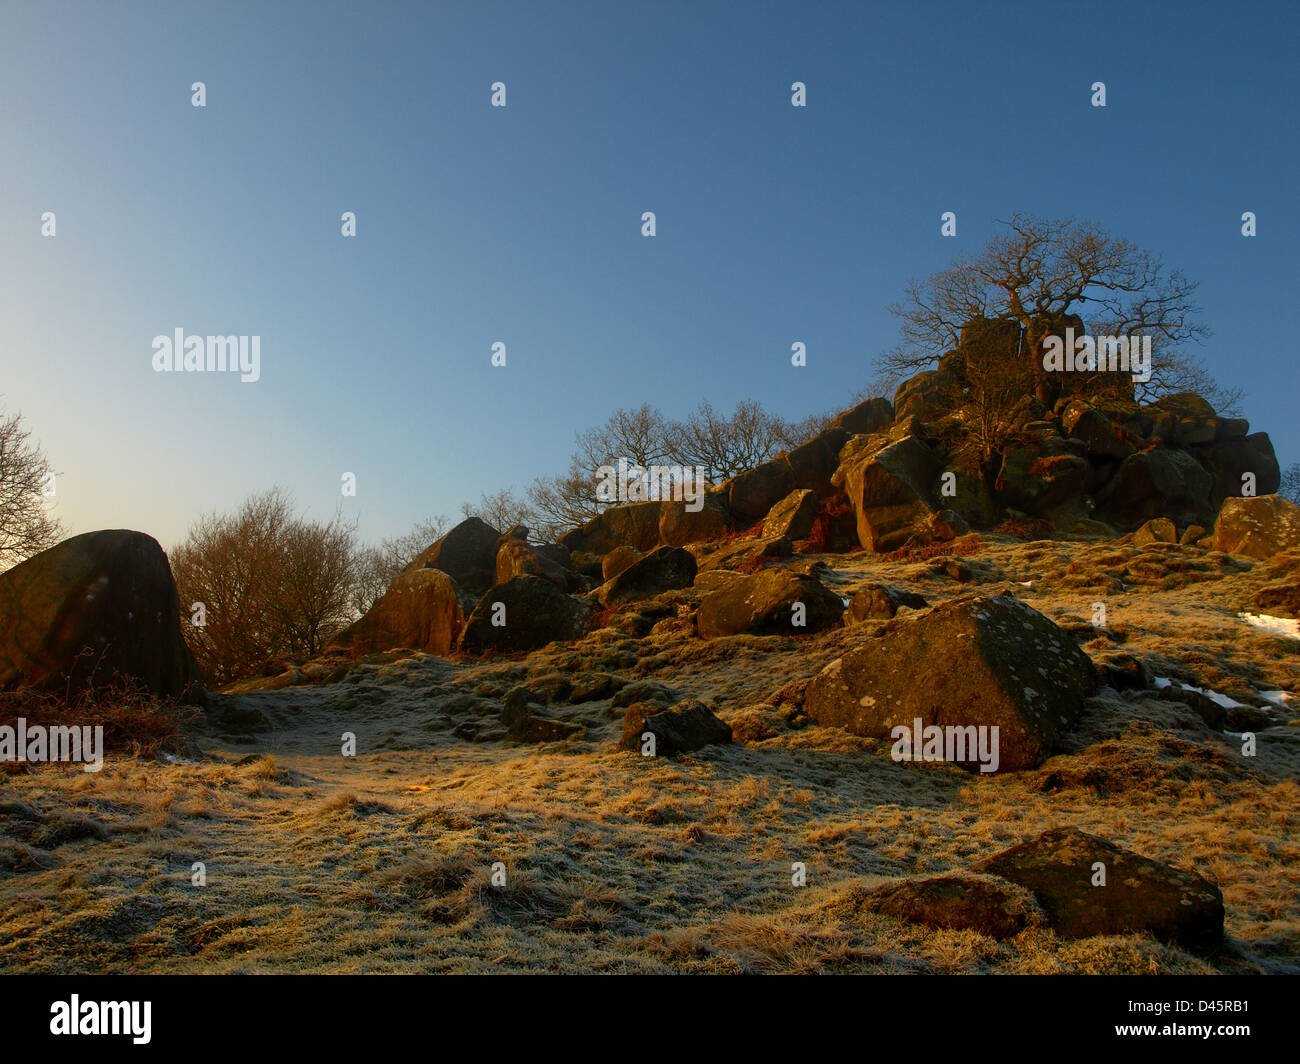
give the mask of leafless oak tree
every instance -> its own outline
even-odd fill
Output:
[[[5,569],[55,544],[62,536],[62,524],[47,510],[44,492],[52,472],[46,456],[33,442],[20,414],[0,415],[0,570]]]

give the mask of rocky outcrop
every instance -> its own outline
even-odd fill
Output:
[[[879,638],[870,638],[823,669],[808,687],[804,710],[813,720],[871,738],[895,738],[893,728],[914,726],[963,729],[964,753],[951,759],[967,768],[978,765],[970,728],[998,727],[997,771],[1017,770],[1035,766],[1053,747],[1097,682],[1092,663],[1068,634],[1049,619],[1013,597],[976,595],[953,600],[912,618],[893,620]],[[913,750],[910,759],[922,759],[923,750]]]
[[[466,614],[473,609],[473,600],[466,597],[453,578],[439,569],[429,568],[404,571],[399,575],[365,615],[342,632],[331,642],[331,648],[343,651],[354,657],[399,648],[410,648],[437,655],[446,655],[454,648],[464,626]]]
[[[198,669],[183,639],[177,591],[166,554],[151,536],[131,530],[105,530],[74,536],[0,574],[0,689],[34,686],[60,691],[107,686],[119,681],[138,684],[159,695],[178,698],[197,691]]]
[[[684,546],[690,543],[711,542],[725,537],[731,530],[731,517],[726,508],[725,495],[716,490],[705,492],[703,499],[695,501],[674,501],[663,504],[659,524],[659,538],[661,543],[672,546]]]
[[[650,551],[660,544],[660,522],[666,508],[675,505],[666,501],[650,501],[610,507],[578,529],[572,530],[560,539],[561,544],[571,551],[604,554],[619,546],[630,546],[642,551]]]
[[[833,484],[843,489],[855,511],[859,541],[865,549],[880,552],[894,550],[919,537],[926,538],[925,528],[931,515],[939,508],[936,501],[943,464],[939,456],[917,437],[907,436],[895,443],[878,436],[855,438],[841,453],[841,464],[834,475]]]

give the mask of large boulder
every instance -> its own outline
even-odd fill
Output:
[[[742,633],[800,635],[820,631],[838,623],[844,610],[843,600],[814,577],[795,573],[783,568],[775,568],[752,574],[739,576],[705,595],[700,603],[697,622],[700,635],[707,639]]]
[[[1252,497],[1238,497],[1226,499],[1214,524],[1213,539],[1214,548],[1224,552],[1262,559],[1268,559],[1283,551],[1300,545],[1300,507],[1280,495],[1272,494]]]
[[[664,544],[681,547],[689,543],[708,542],[723,538],[731,531],[731,517],[726,508],[725,494],[717,489],[705,493],[700,501],[675,500],[663,504],[659,522],[659,540]]]
[[[796,488],[810,490],[819,498],[823,498],[835,492],[831,479],[839,463],[839,452],[853,434],[842,428],[831,427],[797,447],[784,456],[785,462],[789,465]],[[868,418],[854,418],[853,424],[871,424]]]
[[[566,566],[561,565],[555,556],[550,555],[518,538],[503,537],[496,555],[494,584],[500,584],[520,575],[536,575],[548,580],[561,590],[569,590],[572,573]]]
[[[1208,522],[1212,512],[1210,506],[1211,476],[1191,455],[1180,450],[1161,447],[1133,454],[1121,462],[1112,479],[1099,496],[1101,515],[1111,523],[1127,530],[1134,529],[1154,517],[1169,517],[1180,525]]]
[[[967,729],[982,726],[998,728],[998,770],[1016,770],[1034,766],[1052,749],[1097,682],[1093,665],[1068,633],[1040,613],[1013,597],[975,595],[951,601],[908,620],[894,619],[879,638],[870,638],[827,666],[812,681],[806,693],[805,713],[816,721],[868,737],[893,738],[893,728],[914,726]],[[954,758],[957,764],[975,767],[974,743],[967,743],[967,756]]]
[[[1087,459],[1071,453],[1045,453],[1041,448],[1013,445],[1006,448],[996,483],[997,495],[1004,504],[1030,514],[1041,514],[1081,495],[1092,471]]]
[[[1248,481],[1253,481],[1252,494],[1259,496],[1276,493],[1280,485],[1280,466],[1268,433],[1258,432],[1248,436],[1224,438],[1208,446],[1192,448],[1192,452],[1211,476],[1211,505],[1218,508],[1226,498],[1241,496],[1248,488]]]
[[[473,608],[473,600],[467,600],[453,578],[441,570],[429,568],[406,571],[397,576],[381,598],[377,600],[367,613],[337,636],[330,646],[356,656],[398,648],[411,648],[437,655],[446,655],[454,648],[464,624],[466,613]]]
[[[635,561],[598,588],[593,594],[602,605],[607,606],[653,597],[667,591],[689,587],[693,584],[697,571],[697,563],[693,554],[683,548],[663,546]]]
[[[571,531],[561,538],[561,543],[571,551],[605,554],[619,546],[628,545],[642,551],[649,551],[660,544],[660,520],[666,508],[680,505],[667,500],[657,500],[610,507],[579,528]]]
[[[638,701],[629,705],[625,713],[620,749],[642,750],[646,732],[654,736],[654,756],[669,756],[692,751],[711,744],[723,744],[732,742],[732,729],[699,701],[685,700],[668,709],[649,701]]]
[[[764,520],[762,531],[763,537],[788,537],[791,541],[804,539],[811,530],[817,511],[817,497],[815,492],[810,489],[799,489],[787,496],[772,507]]]
[[[881,552],[897,549],[917,537],[925,538],[929,517],[939,508],[935,500],[944,466],[941,458],[916,436],[908,436],[894,443],[879,437],[859,437],[847,444],[841,456],[842,463],[835,473],[833,483],[844,490],[855,511],[859,541],[866,550]],[[856,440],[869,441],[864,445],[857,445]]]
[[[1109,460],[1122,460],[1135,451],[1134,445],[1125,437],[1125,433],[1103,413],[1084,400],[1076,399],[1070,401],[1061,414],[1061,426],[1067,436],[1083,443],[1090,454]]]
[[[1049,831],[976,864],[973,870],[1001,877],[1032,891],[1056,933],[1074,939],[1100,935],[1146,933],[1200,955],[1216,955],[1222,946],[1224,913],[1222,895],[1217,887],[1200,876],[1145,858],[1072,827]]]
[[[999,877],[978,875],[965,872],[951,872],[931,877],[890,881],[874,889],[866,900],[865,908],[899,919],[941,929],[974,931],[997,938],[1012,937],[1026,928],[1042,923],[1042,913],[1031,892]]]
[[[894,408],[890,400],[882,397],[866,399],[850,409],[839,414],[830,427],[843,430],[850,434],[868,434],[878,431],[891,423],[894,419]]]
[[[436,568],[451,576],[463,588],[480,590],[493,584],[496,570],[497,546],[502,534],[477,517],[470,517],[453,528],[414,559],[406,568],[406,572],[427,568]]]
[[[774,505],[798,487],[793,469],[785,457],[781,455],[731,479],[723,486],[727,492],[727,508],[742,528],[763,518]]]
[[[131,530],[104,530],[74,536],[0,574],[0,689],[35,686],[61,691],[106,686],[120,680],[138,684],[159,695],[178,698],[197,688],[198,670],[181,634],[178,595],[166,553],[151,536]]]
[[[466,653],[479,654],[491,651],[504,652],[529,651],[553,642],[578,639],[587,631],[590,614],[588,604],[567,595],[546,579],[530,575],[522,575],[489,589],[466,620],[458,645]]]
[[[617,576],[643,557],[644,553],[631,546],[620,546],[606,554],[602,560],[601,567],[602,579],[606,582]]]

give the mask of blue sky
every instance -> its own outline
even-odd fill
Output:
[[[426,515],[566,467],[575,433],[645,400],[678,417],[706,398],[725,408],[751,396],[788,418],[845,406],[898,335],[887,309],[907,282],[979,247],[1011,211],[1092,218],[1200,280],[1199,303],[1215,335],[1199,350],[1215,374],[1245,388],[1252,428],[1270,431],[1283,466],[1300,459],[1296,406],[1297,62],[1300,7],[1274,4],[480,3],[5,3],[0,27],[0,403],[23,414],[59,472],[58,511],[72,532],[131,526],[174,545],[194,518],[278,483],[318,517],[342,502],[367,539],[400,533]],[[175,330],[261,336],[262,380],[153,372],[151,339]],[[791,82],[807,83],[808,107],[790,107]],[[489,107],[492,82],[506,82],[508,107]],[[940,237],[940,214],[957,212],[958,236]],[[340,236],[340,213],[356,211],[358,236]],[[342,473],[357,474],[357,498],[340,500]],[[1240,236],[1244,210],[1257,212],[1259,236]],[[492,342],[507,343],[507,368],[490,366]],[[1095,80],[1107,83],[1108,107],[1089,106]],[[808,366],[789,365],[793,341],[807,343]],[[57,237],[40,236],[43,211],[57,213]],[[206,83],[207,108],[190,106],[192,82]],[[658,236],[640,236],[645,210],[657,213]]]

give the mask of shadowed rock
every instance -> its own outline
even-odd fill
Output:
[[[137,682],[156,694],[178,698],[197,687],[199,671],[181,635],[178,595],[166,553],[151,536],[131,530],[107,530],[78,534],[0,574],[0,690],[32,685],[61,690],[108,686],[118,679]]]
[[[900,919],[941,929],[971,930],[997,938],[1012,937],[1026,928],[1043,922],[1043,915],[1032,893],[1026,889],[998,877],[957,872],[921,879],[909,879],[883,884],[875,889],[867,899],[864,908]]]
[[[502,539],[501,534],[477,517],[471,517],[457,525],[419,555],[406,567],[405,572],[426,568],[436,568],[448,574],[463,588],[480,590],[494,583],[498,540]]]
[[[595,591],[596,600],[606,606],[653,597],[666,591],[690,587],[696,575],[697,565],[695,558],[689,551],[678,547],[663,546],[635,561]]]
[[[974,865],[974,870],[999,876],[1033,891],[1055,932],[1069,939],[1111,934],[1144,933],[1202,955],[1212,956],[1220,951],[1223,939],[1224,906],[1220,889],[1201,877],[1138,855],[1071,827],[1050,831]],[[1099,879],[1096,864],[1104,865],[1105,885],[1094,885]]]
[[[495,650],[501,652],[532,650],[557,640],[563,641],[579,639],[586,631],[591,610],[585,603],[570,597],[540,576],[522,575],[489,589],[467,619],[458,646],[467,653],[477,654]]]
[[[669,756],[692,751],[713,743],[728,743],[732,741],[732,729],[697,700],[685,700],[667,710],[651,702],[636,702],[629,705],[625,715],[623,732],[620,747],[627,750],[641,750],[644,734],[648,732],[655,736],[655,756]]]

